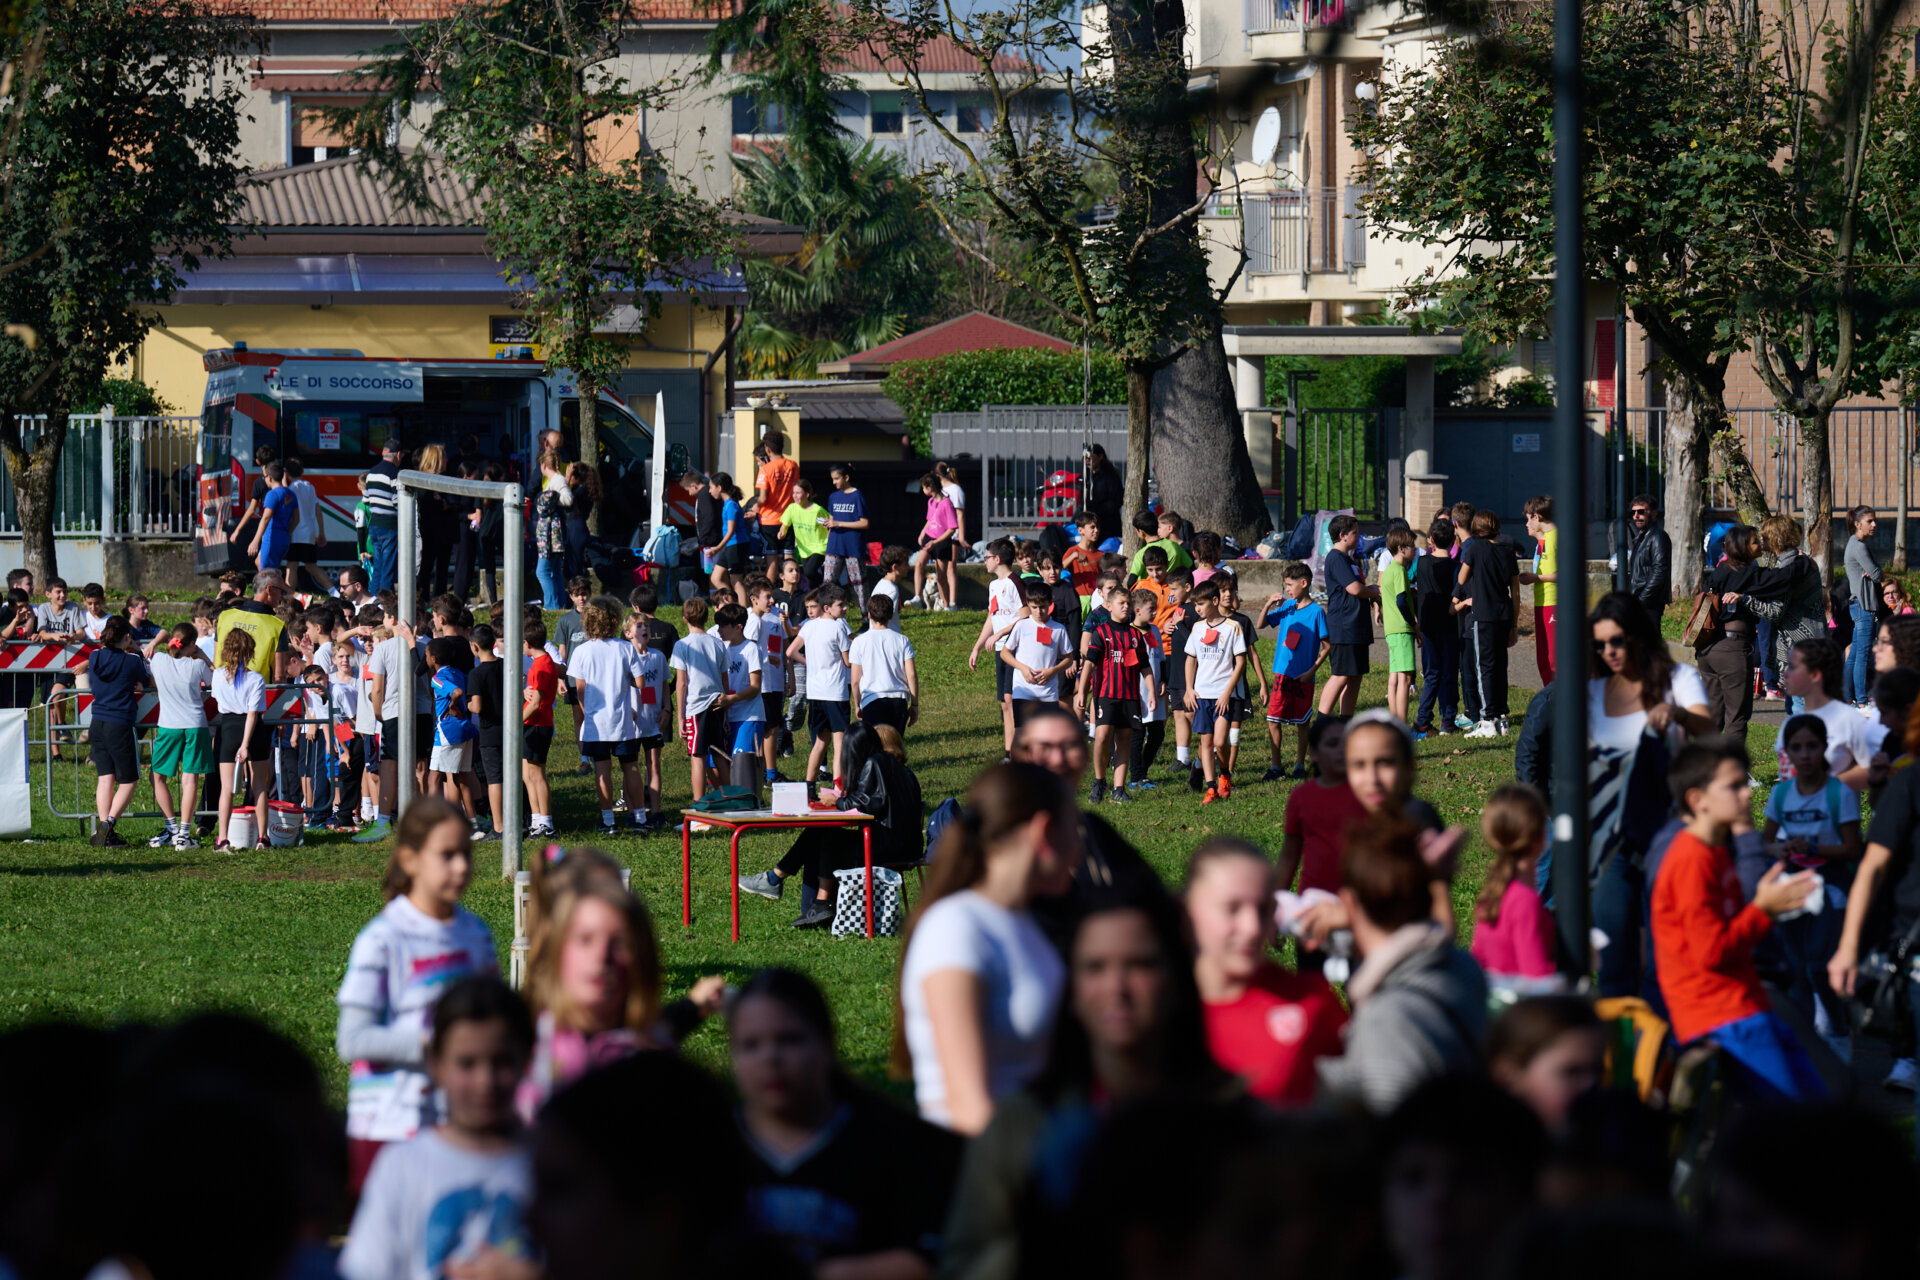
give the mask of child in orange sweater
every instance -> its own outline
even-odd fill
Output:
[[[1743,1069],[1758,1095],[1805,1101],[1827,1097],[1826,1088],[1790,1028],[1772,1012],[1752,958],[1755,946],[1771,931],[1776,917],[1801,908],[1813,889],[1813,874],[1785,875],[1785,863],[1776,863],[1762,878],[1750,902],[1746,902],[1728,845],[1732,825],[1751,816],[1748,756],[1737,743],[1691,743],[1676,754],[1668,778],[1685,826],[1673,841],[1657,875],[1650,909],[1659,982],[1676,1038],[1683,1044],[1709,1036]]]

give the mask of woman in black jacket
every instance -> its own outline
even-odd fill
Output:
[[[903,740],[893,727],[861,724],[847,734],[845,746],[846,790],[836,799],[838,809],[870,814],[874,866],[903,866],[920,862],[924,849],[924,812],[920,784],[906,765]],[[739,878],[740,889],[778,901],[787,878],[802,872],[803,912],[793,923],[796,928],[825,927],[833,918],[833,872],[862,864],[862,832],[846,828],[817,828],[804,831],[773,870]]]
[[[1696,649],[1696,663],[1709,696],[1709,711],[1717,730],[1735,741],[1744,742],[1752,710],[1754,653],[1758,614],[1740,601],[1759,584],[1762,571],[1755,563],[1761,547],[1758,529],[1738,524],[1726,533],[1722,543],[1726,558],[1708,573],[1704,587],[1718,599],[1720,626],[1704,636]]]

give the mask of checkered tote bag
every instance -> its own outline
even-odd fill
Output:
[[[866,924],[865,909],[865,867],[857,867],[835,871],[838,883],[834,917],[831,928],[834,936],[864,936]],[[874,867],[873,916],[875,936],[892,936],[898,933],[903,912],[903,876],[889,867]]]

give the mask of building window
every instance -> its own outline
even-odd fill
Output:
[[[734,97],[732,108],[735,134],[746,136],[778,136],[787,133],[785,106],[774,103],[757,103],[750,97],[742,95]]]
[[[904,132],[904,112],[900,95],[896,93],[878,93],[871,96],[871,132],[876,135],[896,135]]]
[[[976,104],[958,106],[956,112],[956,131],[962,134],[978,134],[986,131],[986,111]]]
[[[307,100],[294,99],[290,104],[291,134],[289,141],[289,164],[297,166],[353,154],[353,149],[346,146],[344,137],[329,125],[323,113],[325,108],[358,105],[354,101],[341,99]]]

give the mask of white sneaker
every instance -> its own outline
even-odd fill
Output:
[[[171,838],[171,847],[177,850],[192,850],[200,847],[199,841],[193,834],[191,828],[183,826],[176,831]]]
[[[1883,1087],[1913,1093],[1920,1084],[1920,1067],[1913,1058],[1896,1059],[1882,1083]]]
[[[174,828],[168,827],[148,840],[148,848],[158,849],[176,845],[176,834]]]
[[[1496,718],[1495,723],[1497,735],[1503,737],[1509,735],[1510,731],[1508,717],[1503,715]]]
[[[1495,722],[1491,720],[1481,720],[1472,729],[1467,731],[1464,736],[1468,738],[1493,738],[1499,736]]]

